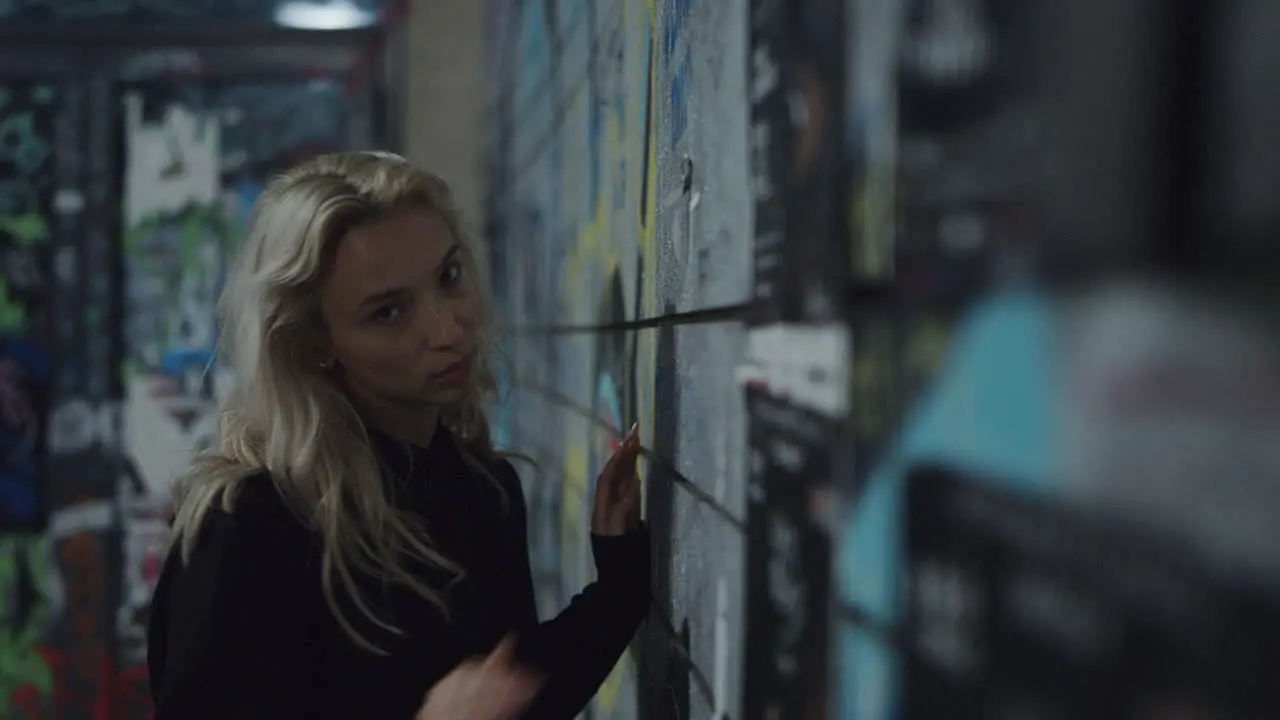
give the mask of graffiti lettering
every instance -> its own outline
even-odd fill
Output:
[[[119,404],[111,402],[95,404],[83,399],[74,399],[57,407],[51,415],[48,430],[50,451],[56,453],[74,453],[100,446],[113,449],[119,446],[121,416]]]

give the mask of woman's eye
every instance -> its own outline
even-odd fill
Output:
[[[441,283],[447,287],[456,283],[461,279],[462,273],[462,268],[460,264],[456,263],[452,263],[442,270]]]
[[[389,305],[380,307],[373,312],[372,319],[376,322],[382,324],[388,324],[394,322],[399,318],[401,310],[398,306],[393,306]]]

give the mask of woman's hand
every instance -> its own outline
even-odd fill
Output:
[[[513,661],[515,642],[508,636],[487,657],[463,663],[440,681],[428,692],[422,707],[414,720],[513,720],[519,717],[540,689],[541,679],[530,671],[519,667]]]
[[[640,446],[637,428],[634,424],[622,444],[607,463],[597,480],[591,526],[591,533],[603,536],[616,536],[626,534],[637,529],[641,520],[641,486],[637,470],[637,462]]]

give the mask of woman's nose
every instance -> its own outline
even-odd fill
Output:
[[[447,349],[460,345],[465,336],[464,324],[460,320],[459,315],[446,307],[429,309],[426,315],[424,331],[426,342],[429,348],[434,350]]]

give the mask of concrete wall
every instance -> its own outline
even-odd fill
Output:
[[[485,5],[479,0],[414,0],[410,6],[405,24],[400,30],[404,63],[403,137],[402,141],[404,156],[449,180],[461,211],[474,223],[479,220],[483,203],[483,158],[484,32]]]
[[[743,631],[746,422],[743,394],[733,374],[744,353],[744,328],[733,319],[697,324],[697,313],[741,305],[750,295],[752,227],[747,179],[746,0],[562,0],[495,3],[490,20],[490,61],[496,63],[487,112],[493,167],[489,215],[511,367],[507,398],[497,412],[494,425],[502,442],[537,459],[537,468],[523,468],[533,516],[534,561],[543,614],[553,614],[594,575],[587,540],[593,481],[624,431],[637,422],[645,447],[646,515],[655,532],[658,561],[655,608],[640,638],[599,693],[588,714],[596,718],[705,718],[740,715]]]

